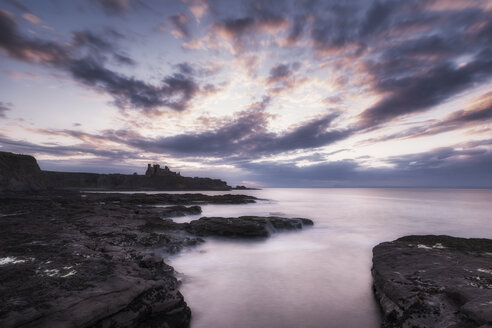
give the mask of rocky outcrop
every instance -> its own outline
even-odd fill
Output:
[[[204,218],[189,223],[174,223],[169,217],[182,215],[199,214],[202,209],[196,204],[237,204],[255,202],[255,197],[241,195],[161,194],[156,195],[134,194],[106,194],[63,191],[63,192],[7,193],[0,195],[0,328],[25,327],[189,327],[191,312],[179,290],[179,281],[175,278],[173,268],[163,262],[162,257],[152,253],[175,253],[186,247],[205,242],[200,236],[215,235],[233,237],[264,237],[273,231],[300,229],[305,225],[313,225],[311,220],[272,217]]]
[[[196,215],[201,213],[202,211],[200,206],[192,206],[188,207],[181,205],[175,205],[173,206],[167,206],[161,209],[162,210],[158,213],[163,217],[179,217],[189,215]]]
[[[252,216],[242,216],[237,218],[213,217],[203,217],[197,220],[192,221],[186,225],[186,231],[198,236],[212,236],[235,237],[267,237],[272,233],[277,231],[302,229],[305,225],[313,225],[312,220],[301,218],[262,217]]]
[[[373,249],[373,266],[372,270],[374,291],[383,311],[383,327],[453,327],[457,328],[478,327],[492,327],[492,239],[469,239],[428,235],[426,236],[407,236],[394,241],[380,244]]]
[[[34,157],[26,155],[22,155],[5,152],[0,152],[0,191],[35,191],[47,188],[41,171]]]
[[[53,194],[4,195],[0,201],[0,327],[188,327],[191,313],[178,289],[179,283],[175,277],[173,268],[165,264],[161,258],[150,254],[153,248],[172,253],[179,251],[183,247],[200,243],[201,239],[190,236],[182,231],[183,226],[162,218],[170,213],[161,208],[114,201],[109,202],[101,201],[96,196],[66,192]],[[197,213],[199,206],[186,207],[169,207],[174,211]]]

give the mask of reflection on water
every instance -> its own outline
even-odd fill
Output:
[[[395,239],[406,234],[446,234],[465,237],[492,237],[492,190],[371,189],[266,189],[262,190],[236,192],[270,200],[248,205],[204,205],[202,216],[278,215],[307,217],[314,220],[315,226],[299,232],[277,234],[266,240],[250,242],[208,238],[204,244],[167,259],[180,272],[183,283],[181,290],[193,313],[192,328],[215,327],[379,327],[379,311],[371,290],[371,248],[380,242]],[[199,216],[175,219],[182,222]]]

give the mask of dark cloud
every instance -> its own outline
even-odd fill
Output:
[[[99,57],[102,62],[107,58],[104,57],[108,55],[111,57],[119,64],[131,65],[135,65],[135,63],[132,59],[125,55],[119,52],[118,48],[111,42],[104,38],[91,32],[92,31],[76,31],[72,33],[73,45],[81,50],[86,49],[87,50],[86,55]],[[111,35],[113,33],[107,32]]]
[[[296,83],[295,72],[300,68],[301,64],[299,62],[295,62],[291,64],[278,64],[271,68],[269,75],[266,81],[270,87],[268,91],[274,94],[277,94],[281,92],[291,90],[295,87]]]
[[[359,13],[362,10],[358,4],[351,1],[346,2],[330,3],[326,5],[322,12],[315,13],[315,19],[312,24],[311,37],[314,42],[315,48],[321,50],[336,48],[341,48],[351,44],[358,43],[359,39],[359,28],[361,21]]]
[[[273,83],[288,78],[294,74],[301,66],[302,65],[298,62],[293,62],[295,63],[287,64],[278,64],[274,66],[270,69],[268,80],[269,83]]]
[[[306,27],[307,23],[307,17],[304,15],[297,15],[293,17],[291,22],[291,26],[287,39],[288,44],[294,44],[298,41],[299,41]]]
[[[188,75],[193,75],[196,73],[195,70],[191,64],[184,62],[176,65],[175,66],[181,74]]]
[[[219,33],[233,41],[235,50],[239,52],[243,51],[246,47],[253,47],[256,43],[256,39],[259,33],[275,31],[288,26],[288,18],[279,13],[279,7],[278,2],[274,1],[270,2],[258,1],[253,1],[247,6],[249,15],[237,18],[228,18],[222,19],[212,25],[212,29],[215,33]]]
[[[380,102],[365,110],[360,117],[362,126],[371,127],[403,116],[428,110],[469,89],[480,83],[487,82],[492,76],[492,47],[483,38],[483,31],[487,29],[491,14],[481,9],[472,6],[458,10],[424,11],[421,4],[411,6],[407,3],[403,4],[396,2],[388,3],[386,9],[380,8],[383,14],[391,12],[392,20],[385,16],[384,31],[395,35],[381,39],[381,25],[371,30],[379,39],[364,38],[361,42],[369,41],[380,46],[372,51],[379,56],[372,56],[372,60],[366,60],[368,72],[372,77],[374,90],[384,96]],[[422,26],[416,25],[425,21],[425,33],[420,33]],[[405,31],[398,30],[405,23]],[[403,14],[408,14],[404,19]]]
[[[252,30],[256,23],[254,19],[250,17],[243,18],[231,19],[226,19],[215,25],[216,28],[224,31],[225,33],[234,38],[239,38],[248,31]]]
[[[220,122],[216,128],[199,133],[181,134],[169,137],[153,138],[147,138],[131,130],[106,130],[96,135],[74,130],[39,130],[42,134],[71,137],[95,144],[108,141],[147,152],[170,154],[179,157],[206,157],[217,156],[223,158],[234,158],[253,159],[261,155],[267,155],[303,149],[320,147],[334,143],[349,136],[353,131],[336,129],[332,127],[333,123],[338,117],[338,113],[332,113],[300,124],[282,133],[273,133],[268,131],[268,124],[271,117],[265,110],[270,101],[270,97],[264,97],[261,101],[254,103],[246,110],[239,113],[229,120]]]
[[[268,80],[269,83],[272,83],[290,76],[292,73],[289,67],[289,65],[283,64],[279,64],[271,68]]]
[[[132,66],[136,65],[136,62],[131,58],[125,55],[118,53],[113,53],[112,55],[114,60],[118,63],[121,64]]]
[[[188,27],[189,17],[182,13],[177,14],[179,15],[170,16],[169,19],[175,30],[174,31],[176,35],[182,38],[190,38],[191,36]]]
[[[67,68],[71,73],[75,79],[85,84],[104,91],[108,93],[114,97],[116,105],[121,108],[140,108],[146,110],[153,110],[161,106],[165,106],[180,111],[186,109],[187,104],[199,90],[198,85],[190,78],[181,74],[175,74],[164,78],[161,86],[153,86],[142,81],[126,77],[105,68],[93,59],[88,57],[78,60],[73,60],[68,63]]]
[[[378,1],[373,1],[365,16],[363,20],[359,31],[361,36],[366,36],[371,34],[386,27],[389,19],[393,10],[397,6],[397,2],[391,1]]]
[[[73,39],[74,45],[78,47],[85,46],[96,48],[100,50],[109,50],[113,49],[113,45],[109,42],[89,31],[77,31],[73,33]]]
[[[384,81],[380,82],[381,91],[389,91],[390,95],[386,97],[374,106],[364,111],[361,115],[361,124],[364,126],[373,126],[392,119],[399,116],[421,111],[426,110],[475,85],[480,82],[484,81],[491,76],[492,70],[492,50],[487,50],[476,56],[473,61],[463,66],[455,67],[457,66],[449,62],[435,65],[435,67],[424,74],[416,76],[409,76],[401,77],[393,76]]]
[[[52,42],[26,38],[19,34],[17,23],[12,15],[5,11],[0,9],[0,48],[4,50],[10,57],[17,59],[31,62],[52,63],[56,63],[67,60],[69,56],[68,52],[63,47],[56,43]]]
[[[133,64],[131,59],[116,52],[112,44],[88,31],[74,33],[74,44],[76,48],[87,47],[93,49],[85,54],[72,53],[70,49],[56,43],[27,38],[19,34],[16,22],[10,14],[4,11],[0,11],[0,46],[7,54],[15,59],[32,62],[36,62],[54,67],[70,73],[76,80],[92,88],[103,91],[113,96],[115,105],[122,109],[133,108],[155,112],[159,107],[164,106],[179,111],[185,110],[189,101],[200,92],[200,88],[191,75],[177,73],[164,77],[161,84],[157,86],[152,85],[140,80],[122,75],[103,66],[105,54],[109,54],[119,62]],[[210,93],[210,85],[203,92]]]
[[[12,105],[11,103],[7,103],[3,102],[0,101],[0,118],[6,118],[6,112],[11,110]]]
[[[367,142],[377,142],[395,139],[408,138],[414,138],[424,136],[428,136],[446,132],[488,124],[492,119],[492,101],[489,100],[479,104],[477,108],[466,110],[458,110],[448,115],[441,120],[433,120],[430,122],[425,122],[419,126],[404,130],[393,134],[370,140]]]
[[[5,136],[0,134],[0,142],[3,151],[7,151],[26,154],[39,154],[39,153],[52,155],[61,157],[79,155],[92,155],[107,159],[112,162],[129,158],[134,158],[136,157],[134,152],[119,150],[113,150],[104,148],[100,148],[93,144],[89,143],[84,143],[76,145],[64,146],[58,144],[46,145],[42,145],[19,140],[13,140]]]
[[[143,139],[131,141],[132,146],[149,151],[169,153],[178,156],[211,156],[253,158],[259,156],[301,149],[322,147],[345,138],[350,135],[351,131],[334,129],[331,127],[338,114],[329,114],[317,119],[306,122],[281,134],[272,133],[267,130],[269,115],[260,108],[264,106],[261,102],[254,106],[261,109],[252,109],[242,112],[230,121],[225,123],[215,130],[199,133],[183,134],[169,137],[154,139]]]
[[[288,20],[290,28],[286,37],[287,43],[291,45],[305,36],[310,38],[318,59],[326,59],[326,53],[342,54],[348,59],[345,69],[349,69],[352,63],[364,64],[373,85],[367,85],[383,97],[382,101],[362,112],[360,126],[372,127],[402,116],[428,110],[456,95],[492,78],[492,48],[490,44],[492,32],[491,12],[479,6],[484,2],[471,2],[458,8],[445,8],[444,4],[437,1],[431,3],[416,0],[402,1],[310,1],[289,3],[273,1],[272,5],[262,4],[256,1],[248,2],[248,17],[220,20],[215,26],[236,41],[237,50],[241,50],[255,39],[254,33],[262,29],[260,22],[268,22],[279,27]],[[271,72],[271,79],[278,75],[288,76],[287,67],[279,66],[277,72]],[[437,6],[432,11],[428,8],[433,5]]]
[[[103,9],[106,14],[111,15],[122,15],[126,13],[126,12],[130,7],[130,0],[91,0],[98,5]]]
[[[258,163],[245,162],[240,164],[240,167],[246,170],[244,179],[257,181],[267,186],[284,187],[290,187],[294,185],[298,187],[433,187],[492,188],[492,151],[485,149],[474,149],[458,150],[452,147],[436,149],[428,152],[397,157],[387,159],[394,167],[375,168],[362,166],[353,160],[348,160],[319,163],[307,166],[298,166],[293,163],[264,162]]]

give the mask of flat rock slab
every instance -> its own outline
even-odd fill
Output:
[[[304,225],[312,227],[313,223],[310,219],[298,218],[264,217],[252,216],[242,216],[237,218],[227,217],[203,217],[197,220],[193,220],[186,226],[185,230],[197,236],[212,236],[235,237],[240,237],[244,238],[251,237],[267,237],[273,232],[284,230],[295,230],[302,229]]]
[[[374,291],[383,311],[383,327],[454,327],[458,328],[479,327],[492,327],[492,239],[468,239],[445,236],[425,235],[427,236],[407,236],[394,241],[379,244],[373,250],[373,264],[372,273],[374,281]]]

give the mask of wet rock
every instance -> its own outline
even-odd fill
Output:
[[[470,239],[428,235],[429,236],[407,236],[391,242],[381,243],[373,249],[373,266],[372,270],[374,291],[384,314],[383,327],[454,327],[458,328],[477,327],[492,327],[492,239]]]
[[[198,236],[213,236],[236,237],[267,237],[273,232],[285,230],[292,230],[301,229],[306,225],[313,225],[312,220],[301,218],[262,217],[252,216],[242,216],[236,218],[214,217],[203,217],[197,220],[192,221],[186,225],[186,231]]]
[[[201,214],[202,210],[200,206],[192,206],[188,207],[181,205],[177,205],[173,206],[170,206],[162,208],[160,214],[165,217],[178,217],[188,215],[194,215]]]
[[[234,218],[232,224],[229,218],[214,218],[209,222],[205,219],[193,224],[181,224],[162,217],[201,212],[198,204],[242,204],[256,201],[255,197],[240,195],[209,196],[198,194],[164,194],[156,195],[134,194],[100,194],[90,193],[45,191],[34,193],[0,193],[0,328],[21,327],[188,327],[190,320],[191,312],[179,291],[179,281],[175,278],[173,269],[151,253],[175,253],[186,247],[202,243],[203,239],[189,234],[187,230],[197,235],[264,236],[273,231],[298,229],[305,225],[313,224],[310,220],[272,217],[248,217]],[[172,205],[164,208],[154,205]]]
[[[63,192],[64,193],[6,194],[0,196],[0,327],[185,327],[189,325],[191,312],[178,289],[179,283],[175,277],[173,268],[165,264],[161,258],[148,253],[157,248],[159,253],[163,252],[174,253],[183,248],[203,241],[184,232],[182,225],[161,218],[158,208],[141,204],[127,203],[123,200],[112,199],[100,200],[97,195],[82,197],[79,193]],[[199,206],[187,207],[171,207],[173,211],[199,212]]]
[[[246,195],[234,194],[214,195],[214,196],[197,193],[175,194],[144,194],[138,193],[134,194],[102,193],[88,193],[83,195],[86,202],[98,202],[134,205],[189,205],[212,204],[242,204],[255,203],[258,199],[255,197]]]

